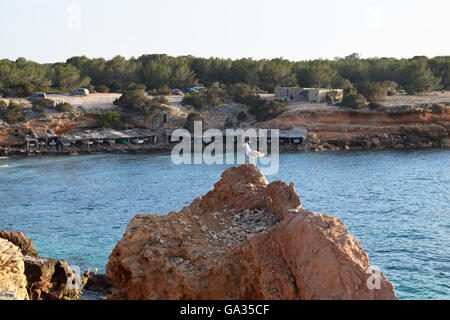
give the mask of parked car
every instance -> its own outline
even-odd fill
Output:
[[[172,95],[183,95],[183,91],[182,91],[179,89],[172,89]]]
[[[196,91],[192,88],[185,88],[183,91],[183,93],[187,93],[198,92]]]
[[[39,93],[35,93],[32,95],[27,97],[26,99],[30,101],[37,98],[46,99],[46,93],[42,92],[37,92]]]
[[[89,94],[89,90],[85,88],[78,88],[70,91],[70,95],[74,95],[87,96]]]
[[[208,90],[204,87],[200,87],[197,86],[192,88],[195,92],[200,92]]]

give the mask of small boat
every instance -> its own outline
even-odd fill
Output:
[[[143,139],[135,138],[136,139],[131,139],[131,142],[137,144],[143,144],[144,142],[144,140]]]
[[[52,140],[51,142],[50,140],[48,144],[51,146],[56,146],[57,142],[56,144],[56,141]]]

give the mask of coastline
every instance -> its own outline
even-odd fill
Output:
[[[0,156],[0,162],[3,161],[31,158],[45,158],[69,156],[102,155],[125,154],[159,155],[170,154],[172,149],[168,146],[155,149],[139,150],[133,149],[110,151],[87,150],[83,151],[44,152],[36,153],[24,153],[19,150],[11,150],[7,156]],[[338,151],[345,152],[380,151],[387,151],[426,150],[450,149],[450,146],[418,146],[384,147],[367,148],[359,147],[342,148],[329,145],[324,146],[323,145],[311,149],[298,147],[280,147],[280,153],[293,153],[324,152],[334,152]]]

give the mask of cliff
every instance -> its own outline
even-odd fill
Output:
[[[110,255],[107,270],[108,277],[116,282],[117,288],[113,290],[112,299],[397,299],[392,285],[381,272],[377,279],[378,289],[369,289],[371,281],[369,258],[358,240],[349,234],[344,224],[336,218],[326,214],[318,214],[302,209],[300,198],[296,193],[293,183],[289,185],[282,181],[268,182],[256,166],[243,165],[226,170],[210,192],[179,212],[170,212],[167,216],[149,215],[137,215],[130,222],[123,237]]]
[[[309,135],[303,139],[303,144],[294,147],[300,150],[312,151],[346,149],[389,149],[443,147],[450,147],[450,106],[441,104],[425,104],[416,106],[407,105],[392,107],[384,107],[374,110],[368,108],[356,109],[345,109],[334,107],[300,110],[287,112],[272,120],[257,125],[262,128],[271,128],[288,129],[294,126],[304,126],[308,131]]]

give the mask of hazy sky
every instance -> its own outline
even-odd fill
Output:
[[[168,0],[160,1],[146,0],[0,0],[0,58],[15,59],[22,56],[28,59],[43,62],[65,61],[68,57],[79,55],[110,58],[119,54],[128,58],[147,53],[166,53],[172,55],[212,56],[238,58],[244,57],[263,58],[283,57],[294,60],[321,58],[332,58],[358,52],[364,57],[401,57],[450,55],[450,0],[312,0],[308,1],[298,0]]]

